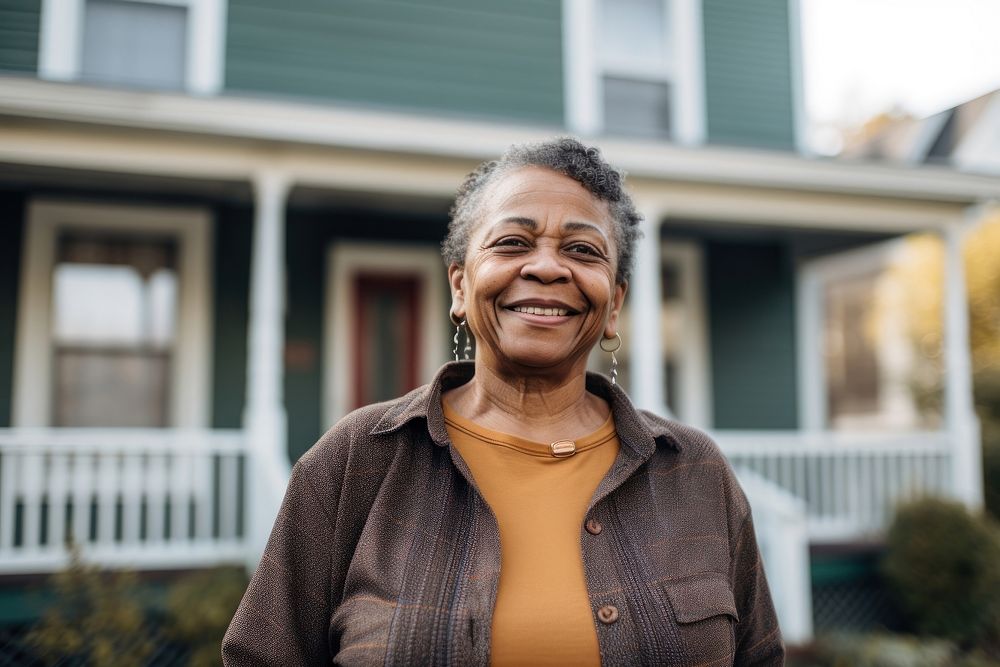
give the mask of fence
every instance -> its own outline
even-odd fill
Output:
[[[241,431],[219,431],[67,429],[4,429],[0,431],[0,573],[56,571],[68,562],[67,542],[79,544],[85,558],[106,565],[149,569],[189,567],[246,561],[244,501],[247,475],[247,448]]]
[[[879,535],[886,527],[898,502],[927,494],[952,495],[951,453],[947,434],[931,433],[861,435],[857,434],[784,432],[766,433],[743,433],[721,432],[715,434],[722,448],[734,466],[752,472],[804,501],[810,541],[835,541],[863,539]]]

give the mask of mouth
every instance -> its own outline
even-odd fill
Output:
[[[551,302],[526,301],[505,306],[507,310],[528,315],[552,317],[565,317],[579,314],[580,311],[571,307],[567,304]]]

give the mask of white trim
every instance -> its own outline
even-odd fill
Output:
[[[562,0],[562,22],[564,82],[565,124],[573,133],[588,137],[598,135],[603,124],[603,110],[599,102],[601,98],[599,79],[593,75],[596,70],[595,52],[590,37],[594,34],[595,0]]]
[[[187,40],[185,90],[194,94],[211,95],[220,91],[223,85],[227,0],[124,0],[126,1],[187,7]],[[70,81],[79,79],[83,41],[85,0],[42,0],[39,41],[39,76],[44,79]]]
[[[385,192],[390,182],[394,191],[450,196],[474,163],[497,156],[513,143],[551,138],[551,128],[537,128],[297,103],[227,97],[202,98],[177,93],[122,90],[0,76],[0,115],[33,121],[0,128],[0,162],[209,178],[248,179],[258,169],[279,164],[301,183]],[[717,192],[697,194],[693,186],[721,186],[734,196],[791,200],[799,193],[826,194],[826,225],[839,230],[842,211],[864,229],[893,213],[896,229],[938,225],[960,213],[964,205],[1000,198],[1000,181],[994,177],[961,173],[938,166],[904,167],[831,160],[805,160],[791,153],[705,146],[695,149],[644,140],[606,139],[599,143],[609,161],[629,173],[632,190],[663,199],[667,208],[677,210],[674,201],[708,196],[719,210],[729,211],[725,219],[744,220],[743,205]],[[806,202],[783,215],[781,205],[766,213],[797,226],[814,220],[816,201]],[[849,194],[889,197],[924,202],[901,214],[906,201],[852,199]],[[171,132],[127,136],[95,125]],[[414,154],[426,160],[417,171],[390,153]],[[366,156],[350,155],[344,149],[371,151]],[[238,144],[225,140],[228,136],[254,140]],[[64,122],[88,124],[82,128],[72,128]],[[300,143],[310,144],[309,150],[295,148]],[[735,191],[740,186],[757,190]]]
[[[211,377],[212,296],[211,285],[212,228],[210,214],[202,209],[160,207],[36,200],[29,204],[24,245],[17,327],[13,401],[13,423],[15,427],[48,426],[51,412],[51,334],[50,309],[56,241],[59,231],[65,229],[106,229],[140,235],[169,233],[176,236],[179,245],[178,288],[179,313],[175,360],[171,382],[169,425],[182,428],[205,428],[210,425]]]
[[[674,402],[678,418],[687,423],[706,430],[712,426],[713,414],[709,346],[703,265],[703,252],[701,247],[693,242],[667,239],[662,242],[661,257],[676,263],[680,270],[681,296],[684,312],[683,340],[678,341],[679,353],[679,394]]]
[[[705,97],[703,5],[701,0],[672,0],[675,53],[675,88],[677,92],[673,104],[676,123],[671,132],[676,142],[685,146],[698,146],[706,141],[707,125]]]
[[[72,80],[78,77],[81,40],[82,0],[42,0],[40,11],[39,48],[38,60],[39,76],[46,79],[65,81]]]
[[[792,94],[794,145],[798,153],[807,156],[814,156],[815,152],[810,142],[809,129],[809,120],[805,97],[804,52],[802,40],[802,13],[801,0],[788,0],[788,5],[791,89]]]
[[[447,317],[445,272],[438,248],[395,243],[340,241],[332,244],[327,253],[326,286],[324,312],[324,352],[322,418],[321,430],[325,430],[350,411],[349,398],[355,360],[352,358],[350,326],[353,322],[352,275],[361,270],[370,270],[388,274],[419,274],[423,277],[420,295],[423,324],[420,355],[419,382],[429,382],[442,363],[446,362],[447,336],[445,325]]]
[[[672,50],[662,61],[637,60],[598,56],[597,46],[598,0],[562,0],[563,18],[565,123],[571,131],[584,136],[594,136],[602,133],[604,124],[603,111],[603,76],[610,75],[671,83],[671,117],[670,138],[682,145],[694,146],[705,142],[705,109],[703,29],[702,20],[702,0],[661,0],[664,6],[664,21]]]
[[[954,493],[972,508],[978,510],[982,508],[984,497],[981,441],[978,421],[974,407],[972,360],[970,350],[968,297],[964,265],[964,245],[967,232],[980,218],[983,212],[975,207],[968,209],[965,219],[958,220],[942,234],[945,248],[944,277],[944,352],[946,365],[944,383],[945,424],[953,439],[954,454],[952,470]]]
[[[828,429],[826,372],[823,357],[825,314],[823,306],[823,287],[829,283],[867,274],[887,265],[901,250],[905,242],[902,238],[887,241],[804,261],[798,266],[796,278],[796,328],[798,371],[797,376],[800,401],[798,407],[799,429],[809,432],[822,431]]]

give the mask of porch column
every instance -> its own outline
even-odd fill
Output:
[[[643,236],[638,243],[634,271],[629,289],[630,293],[629,302],[630,319],[628,332],[631,388],[631,396],[637,407],[651,410],[659,414],[665,414],[666,404],[661,323],[661,262],[660,223],[663,213],[658,207],[639,207],[643,218],[641,228]]]
[[[972,508],[981,508],[983,501],[982,460],[979,424],[974,410],[969,325],[968,297],[966,288],[963,255],[963,242],[967,225],[978,216],[978,209],[970,208],[964,220],[956,221],[943,232],[946,250],[944,278],[945,282],[944,323],[945,386],[944,390],[946,426],[951,437],[952,457],[952,493]]]
[[[243,421],[250,448],[249,482],[246,500],[248,507],[247,536],[249,540],[248,568],[255,568],[264,547],[285,490],[290,472],[286,443],[287,418],[283,401],[283,361],[285,300],[284,277],[285,231],[285,206],[290,183],[286,175],[275,170],[263,170],[255,174],[253,181],[255,212],[251,266],[247,377],[247,397]]]

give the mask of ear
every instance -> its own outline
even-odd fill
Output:
[[[452,302],[450,310],[450,314],[455,325],[466,317],[464,279],[465,278],[464,267],[452,262],[447,269],[448,281],[452,297]]]
[[[618,322],[621,310],[623,306],[628,286],[626,281],[615,286],[614,294],[612,300],[611,309],[605,329],[604,334],[605,338],[613,338],[618,332]]]

